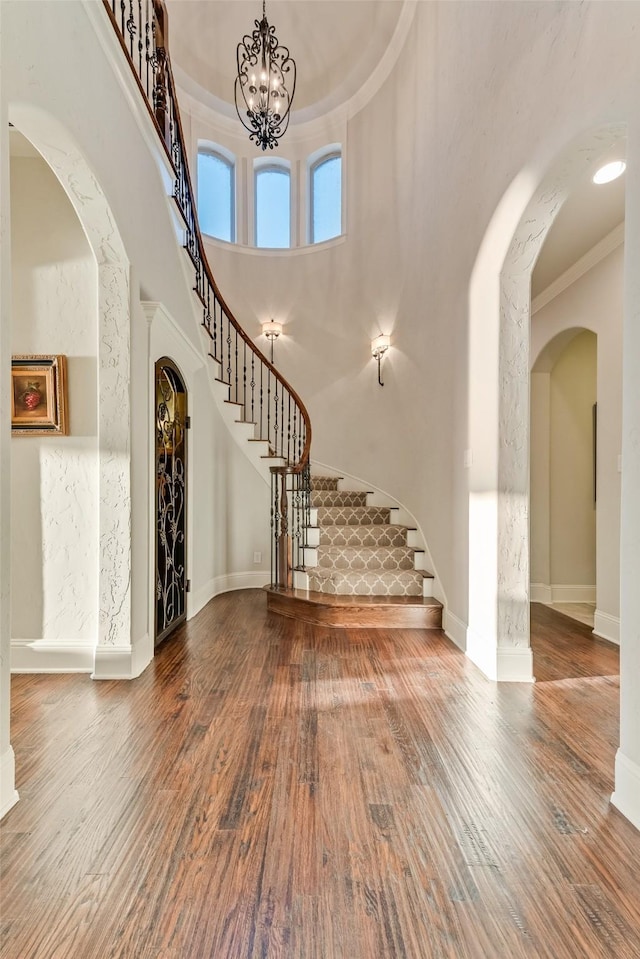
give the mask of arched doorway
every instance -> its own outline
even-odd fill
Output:
[[[186,576],[187,486],[187,432],[189,425],[186,385],[183,377],[175,363],[167,357],[163,357],[155,363],[155,621],[154,639],[157,647],[186,617],[186,597],[189,583]]]
[[[590,624],[593,628],[596,596],[597,427],[597,336],[588,329],[573,328],[557,335],[543,348],[532,367],[530,414],[530,544],[531,600],[556,605],[559,610],[577,618],[591,610]]]
[[[535,263],[550,228],[567,196],[579,181],[597,169],[603,158],[625,139],[626,127],[620,124],[599,128],[574,141],[544,174],[533,164],[514,180],[497,207],[482,244],[473,270],[470,291],[469,371],[469,448],[472,454],[469,475],[469,598],[467,654],[491,679],[529,682],[534,680],[529,636],[529,425],[531,278]]]

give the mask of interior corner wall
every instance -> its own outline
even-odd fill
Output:
[[[555,587],[565,587],[564,595],[570,595],[568,589],[585,588],[585,596],[596,584],[596,511],[594,499],[594,459],[593,408],[597,398],[596,383],[597,343],[594,333],[586,331],[571,340],[555,363],[550,376],[550,575],[554,596],[563,594]]]
[[[45,665],[56,668],[55,646],[75,651],[73,661],[78,668],[90,669],[98,630],[98,559],[97,352],[97,267],[80,222],[60,184],[43,159],[17,156],[11,159],[12,289],[12,353],[17,354],[64,354],[67,358],[67,399],[69,435],[36,436],[18,435],[12,436],[12,638],[15,666],[28,669],[37,665],[30,654],[40,647],[48,647]]]
[[[550,545],[550,393],[551,385],[549,372],[535,372],[531,373],[531,400],[530,405],[531,421],[530,444],[530,513],[531,593],[533,601],[551,602]]]
[[[478,252],[496,210],[516,180],[529,199],[569,144],[585,131],[633,117],[640,75],[631,38],[640,16],[637,4],[526,4],[489,2],[484,4],[420,3],[401,57],[375,99],[347,122],[348,154],[345,188],[348,230],[341,242],[291,254],[239,251],[215,244],[216,277],[231,307],[248,329],[257,331],[259,321],[275,315],[285,323],[285,334],[277,344],[277,362],[307,406],[313,426],[313,458],[373,482],[407,506],[422,528],[446,594],[448,609],[466,624],[469,620],[469,515],[471,488],[465,454],[469,449],[469,352],[476,346],[469,341],[470,286]],[[370,339],[380,332],[391,334],[392,347],[385,361],[384,388],[379,387],[370,353]],[[486,474],[472,490],[478,502],[488,503],[495,489],[496,477]],[[494,400],[497,388],[493,367],[483,367],[488,392]],[[486,343],[494,336],[491,330],[479,329],[478,338]],[[378,116],[385,116],[385,134],[381,137]],[[476,470],[480,453],[470,450]],[[286,158],[285,137],[279,148]],[[487,38],[479,48],[477,35]]]
[[[532,316],[531,327],[531,358],[534,365],[543,348],[557,335],[572,328],[583,327],[597,334],[597,497],[596,520],[596,594],[597,612],[601,613],[609,631],[607,638],[617,639],[620,611],[620,458],[622,438],[622,343],[624,246],[620,246]],[[537,582],[532,573],[532,582]]]

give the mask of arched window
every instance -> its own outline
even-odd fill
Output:
[[[235,166],[232,160],[214,150],[207,148],[200,148],[198,154],[197,179],[198,215],[201,231],[212,237],[230,242],[235,242]]]
[[[342,232],[342,171],[341,154],[337,152],[329,155],[323,155],[310,167],[310,243],[318,243],[339,236]]]
[[[269,164],[257,166],[255,173],[255,247],[280,248],[289,248],[291,244],[291,186],[289,169],[282,165]]]

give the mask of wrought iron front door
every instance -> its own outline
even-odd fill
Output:
[[[186,596],[188,585],[186,576],[187,430],[189,423],[187,412],[187,392],[180,372],[171,360],[165,357],[156,362],[156,406],[155,429],[156,457],[156,539],[155,644],[159,643],[186,618]]]

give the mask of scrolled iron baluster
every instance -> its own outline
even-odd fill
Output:
[[[255,354],[252,350],[251,357],[251,378],[250,382],[251,396],[251,422],[255,422],[254,404],[255,396],[255,388],[256,384],[255,379]]]

